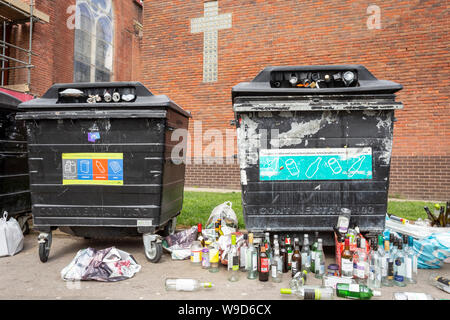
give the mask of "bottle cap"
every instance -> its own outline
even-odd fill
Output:
[[[200,222],[198,225],[198,232],[202,232],[202,225]]]
[[[436,209],[440,209],[440,205],[439,204],[435,204],[434,206]]]
[[[207,283],[203,283],[203,287],[206,288],[211,288],[215,286],[210,282],[205,282]]]
[[[280,291],[281,294],[292,294],[292,289],[286,288],[281,288]]]

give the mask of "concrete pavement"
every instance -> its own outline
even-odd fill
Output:
[[[144,254],[141,238],[134,238],[119,240],[87,240],[55,232],[48,262],[44,264],[40,262],[38,255],[37,233],[33,233],[25,237],[24,250],[14,257],[8,257],[0,258],[0,299],[123,299],[176,300],[180,299],[211,300],[231,299],[242,300],[275,300],[280,299],[295,300],[295,297],[288,297],[279,295],[279,289],[287,286],[291,276],[284,273],[282,283],[274,283],[270,281],[265,283],[255,280],[248,280],[243,272],[240,281],[234,283],[228,282],[226,268],[222,265],[220,272],[214,274],[193,265],[188,261],[172,261],[169,254],[164,253],[160,263],[154,264],[147,261]],[[141,271],[131,279],[115,283],[104,283],[91,281],[74,283],[63,281],[60,276],[60,272],[75,256],[78,250],[90,247],[98,249],[103,249],[111,246],[115,246],[133,255],[142,267]],[[449,299],[450,295],[428,284],[427,280],[432,270],[419,270],[419,283],[402,288],[381,288],[382,296],[375,299],[391,299],[394,291],[426,292],[439,299]],[[164,286],[164,280],[168,277],[194,278],[205,281],[212,281],[215,285],[214,289],[195,292],[166,292]],[[450,276],[450,265],[445,263],[444,268],[434,271],[441,275]],[[320,284],[320,280],[309,276],[307,284]],[[327,258],[327,264],[334,262],[334,254],[326,252]]]

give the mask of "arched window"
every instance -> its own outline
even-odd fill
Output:
[[[100,82],[111,81],[113,70],[113,36],[114,32],[113,25],[112,4],[112,0],[77,0],[77,4],[75,24],[75,43],[74,66],[74,82]]]

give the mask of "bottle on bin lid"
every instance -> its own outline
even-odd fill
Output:
[[[343,234],[347,233],[350,221],[350,217],[351,213],[350,209],[346,208],[342,208],[341,211],[341,213],[338,218],[337,227],[340,233]]]

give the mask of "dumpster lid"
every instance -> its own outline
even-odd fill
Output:
[[[32,110],[36,111],[41,110],[88,109],[112,109],[116,108],[120,109],[127,108],[150,109],[161,107],[167,107],[187,117],[191,117],[191,114],[183,109],[165,95],[153,95],[141,82],[99,82],[97,83],[76,83],[56,84],[51,87],[41,98],[32,100],[19,105],[19,109],[26,111]]]
[[[402,89],[402,85],[391,81],[379,80],[362,65],[316,65],[314,66],[290,66],[268,67],[264,69],[250,82],[240,83],[232,88],[232,92],[233,100],[236,96],[263,95],[267,96],[274,95],[333,95],[356,94],[392,94]]]
[[[18,106],[22,101],[10,94],[2,90],[0,90],[0,109],[5,109],[17,111],[17,108]]]

